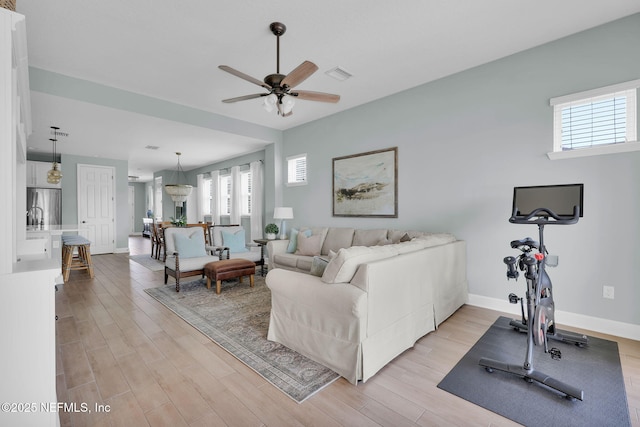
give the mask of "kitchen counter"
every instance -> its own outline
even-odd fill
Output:
[[[87,227],[83,225],[79,224],[65,224],[61,225],[56,225],[34,226],[26,226],[27,236],[31,233],[35,234],[37,232],[41,233],[43,232],[48,233],[51,235],[60,235],[65,232],[75,232],[87,229]]]
[[[49,268],[54,268],[60,271],[62,262],[61,237],[63,233],[74,233],[83,234],[82,231],[88,229],[84,224],[64,224],[62,225],[34,226],[27,226],[26,231],[26,242],[22,243],[18,242],[18,246],[22,250],[17,254],[20,261],[14,264],[14,272],[25,271],[34,271],[45,270]],[[57,284],[62,284],[62,275],[55,280]],[[44,243],[40,243],[41,239]]]

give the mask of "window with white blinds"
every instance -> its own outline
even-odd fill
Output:
[[[305,153],[300,155],[292,156],[287,158],[288,172],[287,185],[303,185],[307,183],[307,157]]]
[[[554,109],[554,153],[582,150],[596,151],[592,153],[583,152],[578,155],[608,154],[613,152],[630,151],[631,147],[625,147],[622,151],[618,147],[610,151],[607,146],[633,143],[637,144],[637,89],[640,84],[640,80],[634,81],[551,99],[550,103]]]

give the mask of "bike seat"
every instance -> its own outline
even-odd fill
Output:
[[[511,241],[511,243],[510,244],[512,248],[520,248],[524,246],[529,246],[527,247],[538,249],[539,247],[539,243],[535,241],[531,238],[530,237],[526,237],[526,238],[518,240]]]

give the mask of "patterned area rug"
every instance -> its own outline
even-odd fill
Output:
[[[182,284],[179,293],[175,292],[174,283],[161,287],[145,289],[148,294],[157,300],[230,353],[298,403],[302,402],[313,394],[337,379],[339,375],[327,368],[279,344],[266,339],[268,329],[271,304],[271,294],[262,277],[256,275],[254,288],[249,287],[248,278],[244,279],[243,284],[239,284],[237,279],[223,282],[221,294],[217,295],[214,289],[208,290],[204,279]]]
[[[153,258],[147,254],[141,255],[133,255],[129,256],[129,259],[147,268],[152,271],[162,271],[164,268],[164,263]]]

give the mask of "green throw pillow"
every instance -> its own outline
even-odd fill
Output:
[[[178,233],[174,234],[174,242],[176,250],[181,258],[189,258],[202,257],[207,255],[205,248],[203,232],[199,231],[194,233],[190,236]]]
[[[322,276],[326,267],[329,262],[329,260],[323,257],[318,256],[314,256],[312,262],[310,273],[311,274],[319,277],[323,277]]]
[[[245,239],[245,230],[241,229],[233,233],[228,231],[222,230],[222,235],[223,245],[229,248],[229,252],[232,253],[247,252],[246,244]]]

